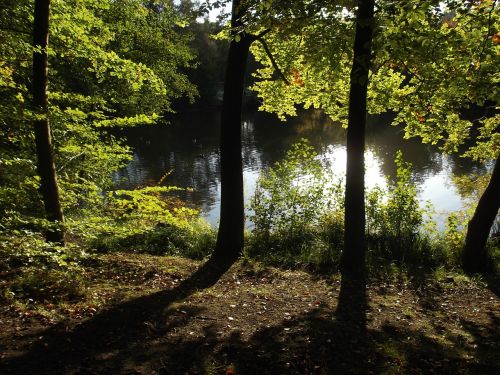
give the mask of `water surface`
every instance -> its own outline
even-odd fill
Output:
[[[220,175],[218,150],[220,113],[215,111],[180,114],[172,117],[167,124],[130,129],[125,133],[128,144],[134,148],[133,160],[114,176],[118,186],[130,188],[156,185],[165,173],[170,172],[164,183],[177,186],[194,188],[192,192],[183,193],[182,198],[192,205],[200,208],[204,217],[213,225],[217,225],[219,212],[220,192]],[[402,150],[405,159],[413,164],[413,177],[419,187],[419,200],[431,202],[438,213],[434,218],[442,225],[448,213],[462,208],[463,202],[452,181],[452,174],[463,175],[477,170],[480,166],[466,159],[440,154],[436,148],[422,144],[418,139],[404,140],[402,128],[390,126],[390,116],[369,117],[367,128],[366,146],[366,182],[368,189],[376,184],[385,185],[387,177],[394,178],[396,171],[394,160],[397,150]],[[309,140],[321,157],[329,161],[336,174],[344,174],[346,161],[345,142],[345,130],[318,111],[305,111],[298,116],[283,123],[273,115],[257,112],[249,112],[243,115],[243,155],[245,199],[247,203],[253,194],[257,180],[262,171],[283,158],[290,146],[302,138]]]

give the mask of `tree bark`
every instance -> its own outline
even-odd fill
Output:
[[[462,262],[464,270],[469,274],[488,271],[489,258],[486,247],[486,243],[496,216],[500,208],[500,157],[498,155],[491,178],[486,189],[480,199],[473,215],[468,225],[464,249],[462,256]]]
[[[341,259],[341,271],[343,276],[356,277],[363,277],[365,272],[365,263],[366,243],[365,228],[364,163],[365,133],[367,109],[367,97],[368,77],[371,60],[371,48],[373,36],[374,0],[358,0],[358,7],[354,46],[354,57],[350,77],[350,87],[347,140],[346,190],[345,195],[345,216],[344,249]]]
[[[220,262],[233,262],[242,254],[244,242],[244,203],[241,134],[241,123],[242,101],[247,60],[250,45],[254,39],[250,34],[233,32],[233,38],[230,44],[227,63],[221,119],[220,150],[221,176],[221,199],[220,220],[216,245],[212,258]],[[241,16],[243,12],[240,7],[240,0],[233,0],[231,23],[233,30],[241,26]],[[237,34],[241,38],[237,42],[234,38]]]
[[[48,80],[48,53],[47,53],[49,34],[50,0],[36,0],[35,5],[33,39],[34,37],[33,68],[33,82],[32,89],[34,110],[38,117],[34,122],[35,141],[37,157],[37,170],[40,177],[40,189],[45,207],[46,217],[54,226],[47,230],[46,237],[47,241],[64,244],[64,233],[58,224],[62,224],[63,220],[63,212],[60,204],[59,193],[52,148],[51,135],[51,131],[48,116],[47,82]]]

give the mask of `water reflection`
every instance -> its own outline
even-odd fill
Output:
[[[218,142],[220,113],[214,111],[182,114],[173,117],[168,125],[155,126],[130,129],[125,133],[128,144],[134,148],[134,157],[127,167],[117,173],[115,179],[120,187],[130,188],[157,184],[165,173],[171,172],[164,183],[184,187],[193,187],[193,192],[184,192],[181,197],[194,206],[200,207],[205,218],[213,225],[217,224],[219,211],[220,191]],[[461,158],[444,156],[431,146],[423,145],[416,139],[408,140],[403,139],[402,129],[389,126],[391,116],[377,116],[369,119],[367,128],[366,181],[368,187],[385,184],[386,178],[394,178],[396,171],[394,160],[397,150],[403,150],[404,158],[412,163],[414,170],[413,177],[420,187],[419,197],[423,200],[430,200],[438,212],[444,213],[462,208],[462,201],[451,181],[451,173],[465,174],[482,168]],[[343,175],[345,171],[345,130],[317,111],[305,111],[298,116],[285,123],[268,114],[256,112],[245,113],[243,123],[243,156],[245,197],[248,202],[255,189],[256,180],[262,171],[283,157],[292,144],[303,138],[308,139],[322,157],[331,162],[333,173]]]

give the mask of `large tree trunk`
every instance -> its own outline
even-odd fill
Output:
[[[341,269],[343,276],[363,277],[365,272],[365,260],[366,246],[365,227],[364,164],[365,133],[367,109],[367,95],[368,77],[371,60],[371,47],[373,35],[374,0],[359,0],[354,45],[354,56],[350,79],[349,113],[348,115],[347,146],[346,185],[345,198],[345,229],[344,236],[345,246],[341,260]]]
[[[486,243],[492,226],[500,208],[500,156],[498,156],[495,164],[491,178],[487,187],[481,197],[475,210],[474,214],[468,224],[466,239],[462,260],[464,270],[468,273],[474,273],[487,271],[488,263],[488,256],[486,248]]]
[[[216,246],[212,258],[220,262],[232,262],[240,256],[243,250],[244,238],[244,205],[243,176],[241,140],[241,123],[242,101],[244,86],[244,79],[250,44],[253,40],[250,35],[241,33],[237,42],[234,37],[230,44],[226,70],[221,120],[220,151],[221,173],[221,201],[220,220]],[[241,26],[240,17],[242,13],[240,6],[240,0],[233,0],[231,25],[233,29]]]
[[[46,236],[47,240],[53,242],[64,243],[64,233],[58,224],[63,223],[63,215],[60,203],[58,187],[54,162],[51,140],[51,133],[49,121],[47,116],[48,112],[47,87],[48,56],[47,52],[49,33],[50,0],[35,0],[34,28],[33,33],[35,50],[33,54],[33,102],[35,113],[40,117],[34,121],[35,142],[38,162],[37,168],[41,183],[40,189],[42,194],[44,204],[47,218],[55,226],[47,231]]]

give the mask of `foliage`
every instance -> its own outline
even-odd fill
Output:
[[[192,23],[192,4],[184,0],[177,10],[171,1],[52,0],[49,58],[49,119],[52,125],[57,170],[70,245],[65,249],[47,245],[39,235],[51,225],[43,219],[33,142],[32,121],[38,116],[30,105],[33,1],[4,0],[0,7],[0,268],[14,274],[4,295],[16,293],[24,298],[49,299],[58,293],[63,299],[77,297],[83,289],[80,265],[87,255],[81,250],[89,245],[102,251],[129,250],[159,254],[179,254],[202,259],[214,245],[214,231],[198,219],[198,213],[171,197],[178,188],[158,186],[134,190],[113,190],[112,174],[131,158],[131,150],[108,129],[156,123],[165,112],[171,112],[177,99],[195,100],[196,90],[187,77],[206,81],[202,92],[212,96],[222,73],[221,57],[226,45],[205,36],[218,30],[218,25]],[[426,142],[437,144],[446,152],[458,152],[483,161],[498,155],[498,115],[494,114],[498,100],[498,22],[496,1],[464,2],[427,0],[418,2],[406,0],[396,4],[392,1],[379,1],[374,61],[369,84],[369,112],[380,113],[389,110],[397,112],[395,123],[404,124],[407,136],[419,136]],[[269,28],[264,40],[290,84],[275,79],[277,72],[262,44],[255,43],[251,50],[263,67],[255,74],[260,81],[254,86],[263,100],[262,108],[283,117],[296,114],[296,106],[319,108],[345,126],[353,39],[353,1],[245,2],[249,8],[242,27],[254,34]],[[246,252],[280,265],[304,264],[318,268],[335,268],[342,247],[343,215],[343,184],[329,177],[311,146],[302,141],[261,178],[251,205],[255,227]],[[418,204],[416,188],[410,177],[409,166],[397,155],[398,173],[394,180],[368,194],[368,228],[371,262],[396,262],[398,267],[445,264],[452,267],[463,241],[464,215],[450,215],[444,236],[433,239],[424,234],[424,211]],[[196,73],[191,73],[196,64],[190,45],[210,50],[201,61],[206,65]],[[475,122],[465,116],[464,109],[487,108]],[[183,5],[191,9],[184,13],[178,11]]]
[[[405,7],[397,7],[391,14],[386,13],[386,44],[381,46],[383,51],[380,55],[391,60],[390,69],[395,72],[399,71],[404,72],[407,78],[406,86],[408,90],[396,106],[390,106],[400,112],[394,122],[406,124],[406,136],[420,136],[424,142],[440,145],[445,152],[459,152],[465,155],[483,161],[497,157],[499,140],[497,131],[499,120],[493,109],[499,99],[496,87],[498,83],[499,42],[495,36],[498,29],[498,5],[496,1],[487,0],[479,2],[465,2],[461,4],[450,0],[439,5],[443,13],[436,12],[436,5],[430,1],[417,5],[409,4]],[[465,115],[464,109],[482,107],[486,110],[474,121]],[[397,26],[402,22],[406,25],[403,29]],[[398,52],[389,54],[392,50]]]
[[[497,2],[492,0],[476,2],[436,1],[432,0],[420,1],[405,0],[397,3],[390,1],[378,1],[377,5],[373,65],[370,77],[368,97],[368,111],[373,114],[391,110],[397,112],[394,124],[405,124],[406,137],[419,136],[425,142],[439,145],[444,152],[456,152],[483,161],[498,156],[498,117],[495,113],[495,106],[498,101],[498,75],[497,70],[499,55]],[[315,2],[316,6],[307,7],[306,2],[299,2],[307,12],[301,17],[294,17],[293,12],[286,14],[271,7],[277,17],[283,17],[288,21],[272,29],[266,36],[267,43],[278,65],[287,77],[289,84],[275,78],[275,69],[261,45],[255,44],[252,49],[253,54],[263,66],[256,74],[260,81],[254,87],[263,100],[262,109],[282,116],[296,115],[296,106],[320,108],[334,120],[346,124],[348,103],[349,69],[351,65],[354,28],[354,19],[348,4]],[[466,118],[464,109],[487,108],[475,121]]]
[[[87,258],[82,249],[88,249],[91,242],[101,238],[111,239],[148,233],[160,222],[165,223],[179,248],[199,255],[208,246],[210,230],[197,223],[197,212],[164,195],[178,188],[153,187],[132,191],[113,191],[113,172],[124,166],[131,158],[131,150],[109,129],[156,123],[166,111],[171,113],[174,101],[182,97],[192,101],[196,95],[196,90],[183,71],[194,66],[194,55],[189,45],[191,37],[170,0],[157,0],[146,2],[139,0],[114,1],[108,0],[52,0],[51,5],[48,82],[49,120],[51,124],[56,166],[66,220],[67,248],[61,248],[46,244],[40,235],[51,226],[43,217],[43,206],[38,192],[39,180],[37,175],[32,121],[38,116],[31,107],[33,1],[5,0],[0,6],[0,214],[1,266],[16,278],[8,280],[9,290],[21,298],[46,299],[66,299],[78,296],[83,289],[81,262]]]
[[[147,227],[140,230],[129,230],[119,233],[103,234],[98,236],[92,245],[99,251],[122,251],[153,254],[154,255],[170,255],[181,256],[196,259],[201,259],[209,255],[215,245],[215,233],[213,228],[208,224],[201,220],[197,220],[182,224],[173,222],[161,222],[152,227]]]
[[[85,294],[85,282],[80,273],[67,270],[55,270],[36,267],[25,270],[23,274],[16,277],[10,286],[9,292],[11,296],[18,299],[42,302],[49,302],[72,301],[82,298]]]
[[[57,246],[52,244],[47,244],[39,234],[27,229],[22,230],[4,231],[0,238],[0,249],[2,253],[2,268],[7,269],[12,266],[25,266],[27,267],[41,264],[50,268],[64,268],[72,270],[78,268],[81,261],[86,258],[86,253],[82,249],[75,245],[70,245],[66,247]]]
[[[333,193],[335,189],[340,189],[339,185],[328,187],[328,177],[314,149],[305,139],[291,146],[283,161],[277,163],[264,175],[259,178],[254,197],[252,198],[251,207],[255,214],[251,218],[255,226],[256,231],[285,230],[294,230],[306,224],[314,225],[324,210],[333,206],[342,204],[337,200],[327,198],[326,189]]]
[[[264,175],[260,177],[250,206],[253,212],[251,219],[255,226],[249,247],[249,255],[265,255],[269,259],[276,258],[276,264],[281,260],[287,263],[300,259],[301,263],[322,265],[321,266],[331,265],[332,252],[326,240],[334,236],[332,221],[332,217],[326,214],[330,211],[338,211],[342,205],[341,182],[331,184],[331,180],[313,148],[306,140],[302,140],[291,147],[283,161],[277,163]]]
[[[463,2],[426,0],[422,1],[405,0],[396,3],[391,1],[377,1],[373,55],[370,69],[368,97],[368,112],[373,114],[391,111],[396,113],[394,125],[404,124],[406,137],[420,137],[423,142],[439,146],[443,152],[456,153],[484,162],[498,157],[500,150],[498,103],[499,99],[498,82],[499,44],[498,1],[492,0]],[[271,53],[276,57],[276,63],[269,60],[265,45],[253,47],[255,58],[264,66],[256,73],[260,81],[253,87],[263,99],[262,109],[276,113],[282,118],[288,115],[295,115],[297,106],[320,108],[334,120],[346,125],[349,104],[347,75],[353,59],[353,14],[347,6],[329,6],[320,1],[318,7],[309,7],[306,16],[299,19],[288,14],[289,26],[272,28],[266,36]],[[277,80],[272,78],[278,65],[289,79]],[[474,244],[467,243],[465,249],[468,258],[475,259]],[[470,225],[470,232],[486,240],[487,231],[483,234]],[[484,209],[477,212],[476,216],[484,215]],[[309,2],[298,2],[306,8]]]
[[[61,302],[84,297],[88,280],[83,267],[96,251],[118,251],[148,253],[159,255],[174,255],[200,259],[208,255],[215,245],[215,233],[210,225],[198,217],[198,211],[188,208],[169,194],[180,189],[173,187],[161,187],[157,186],[128,191],[124,190],[111,191],[107,194],[105,206],[97,205],[79,212],[80,216],[70,216],[65,224],[67,235],[71,240],[63,247],[47,244],[39,233],[50,224],[45,220],[36,220],[20,216],[15,212],[11,212],[2,222],[3,226],[0,235],[0,271],[7,276],[0,285],[2,298],[7,299]]]
[[[84,280],[84,270],[82,266],[89,256],[78,246],[71,244],[65,247],[47,244],[41,235],[30,230],[20,230],[2,231],[0,237],[0,271],[5,276],[0,284],[0,299],[9,299],[40,301],[58,301],[78,299],[85,294],[86,284]]]
[[[177,17],[170,2],[161,0],[146,5],[140,0],[129,0],[125,2],[60,0],[52,2],[49,61],[49,114],[53,133],[57,172],[59,177],[63,207],[67,216],[80,215],[82,209],[95,205],[102,200],[102,192],[112,186],[111,174],[130,159],[130,150],[101,128],[133,126],[155,122],[161,113],[171,110],[171,100],[184,95],[192,98],[196,91],[179,68],[190,66],[193,57],[187,45],[190,36],[176,25]],[[17,210],[21,215],[39,217],[42,207],[37,193],[38,179],[36,175],[32,128],[33,114],[30,107],[29,85],[31,73],[31,44],[32,1],[8,1],[0,9],[0,94],[0,139],[0,161],[2,168],[0,195],[0,209],[4,215],[9,210]]]
[[[277,163],[259,180],[255,195],[250,204],[254,213],[251,218],[255,226],[247,242],[247,255],[277,266],[305,266],[325,271],[331,271],[336,269],[343,246],[344,214],[342,181],[327,175],[315,152],[304,140],[293,146],[283,161]],[[415,273],[427,272],[437,267],[455,268],[459,263],[459,255],[464,237],[464,230],[467,217],[458,212],[450,215],[445,232],[434,230],[436,224],[431,220],[432,208],[428,204],[422,207],[418,199],[418,190],[411,177],[411,164],[404,161],[402,153],[398,152],[395,160],[397,172],[393,179],[388,178],[385,186],[378,186],[367,192],[366,204],[367,210],[368,263],[373,272],[380,273],[382,268],[387,270],[393,267]]]
[[[158,254],[180,255],[199,259],[205,256],[212,249],[215,239],[213,229],[198,216],[199,211],[184,206],[184,204],[170,194],[183,189],[177,187],[165,186],[154,186],[132,190],[116,190],[108,192],[104,209],[99,213],[95,212],[89,212],[83,217],[67,220],[67,230],[74,238],[90,244],[90,247],[99,251],[131,251]]]
[[[445,246],[452,251],[448,252],[450,253],[454,259],[451,259],[455,262],[459,262],[458,256],[460,253],[464,243],[465,239],[465,230],[468,221],[471,215],[463,212],[456,212],[450,214],[447,219],[446,229],[444,235]]]
[[[395,161],[397,168],[396,180],[392,181],[388,177],[387,184],[387,191],[380,187],[373,189],[367,196],[367,229],[369,240],[374,248],[379,250],[377,255],[390,260],[394,260],[404,263],[407,258],[413,254],[409,253],[414,250],[420,239],[420,232],[423,222],[423,211],[419,206],[419,202],[417,198],[417,189],[411,178],[410,163],[404,162],[402,153],[398,150]]]

